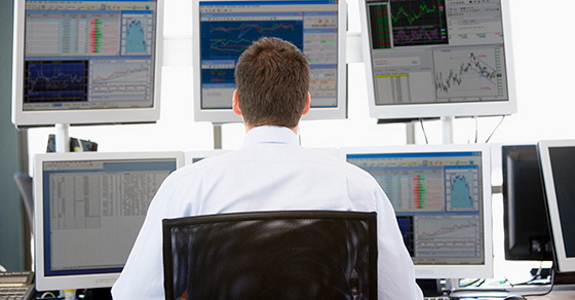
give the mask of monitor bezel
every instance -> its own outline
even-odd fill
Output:
[[[69,289],[92,288],[108,288],[112,286],[120,275],[120,272],[67,275],[61,275],[45,276],[45,256],[44,246],[45,232],[43,210],[44,212],[43,183],[43,163],[47,162],[70,161],[103,160],[113,160],[171,158],[175,158],[177,170],[184,166],[184,156],[183,152],[173,151],[165,152],[84,152],[52,153],[36,154],[34,157],[33,183],[35,204],[34,205],[34,234],[35,255],[34,268],[36,277],[36,290],[43,291]]]
[[[575,257],[568,257],[566,253],[563,232],[559,210],[553,174],[552,164],[549,150],[553,148],[571,147],[575,149],[575,140],[544,140],[538,142],[537,147],[539,155],[546,202],[547,214],[548,214],[551,238],[553,244],[554,266],[559,272],[575,272]]]
[[[365,69],[369,112],[371,117],[383,120],[390,120],[394,122],[405,120],[446,117],[463,117],[486,116],[509,115],[517,112],[517,103],[514,79],[514,59],[512,43],[511,24],[509,15],[510,9],[509,1],[501,0],[504,46],[508,97],[507,101],[483,101],[418,104],[396,105],[376,105],[374,80],[373,75],[371,44],[369,33],[367,9],[367,0],[358,0],[361,26],[361,41],[363,57]]]
[[[193,84],[194,106],[193,111],[194,121],[207,121],[215,124],[236,123],[242,122],[241,116],[237,115],[231,109],[203,109],[201,101],[202,97],[201,78],[201,52],[199,40],[200,40],[200,22],[199,13],[200,2],[207,3],[229,2],[234,0],[193,0],[192,5],[193,26],[192,31],[192,40],[198,41],[192,45]],[[338,0],[338,7],[338,88],[337,97],[338,105],[334,108],[325,108],[313,107],[306,115],[302,116],[302,120],[347,119],[347,74],[346,53],[347,21],[347,5],[346,1]],[[250,2],[270,2],[270,0],[255,0]],[[233,99],[230,98],[230,106]],[[313,96],[311,102],[313,103]]]
[[[414,145],[392,146],[376,146],[356,147],[340,148],[340,159],[346,161],[349,154],[371,154],[384,153],[388,154],[397,153],[425,153],[458,152],[481,152],[482,174],[483,185],[482,189],[483,197],[483,220],[484,230],[483,234],[484,256],[484,263],[472,265],[436,265],[414,264],[415,274],[416,278],[421,279],[454,278],[492,278],[494,273],[493,250],[492,207],[491,162],[491,150],[489,145],[485,144],[441,144],[437,145]]]
[[[154,59],[154,80],[153,103],[152,107],[144,108],[100,109],[47,110],[41,111],[24,111],[23,105],[24,83],[25,23],[25,9],[27,0],[15,0],[14,5],[14,27],[12,73],[12,123],[17,127],[45,127],[57,124],[84,125],[123,124],[154,123],[160,119],[160,105],[163,46],[164,0],[155,0],[157,6],[155,23],[156,29]]]

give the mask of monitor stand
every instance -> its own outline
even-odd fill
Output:
[[[70,152],[69,149],[69,124],[64,124],[58,123],[60,124],[55,124],[56,133],[55,138],[55,146],[56,152],[60,152],[61,153],[66,152]]]

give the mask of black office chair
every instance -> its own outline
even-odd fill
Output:
[[[32,178],[29,174],[22,172],[16,172],[13,177],[20,192],[23,202],[25,210],[27,216],[27,220],[30,230],[33,230],[34,218],[34,209],[33,186],[33,182]]]
[[[215,215],[163,220],[164,271],[166,299],[249,299],[253,300],[264,299],[282,300],[287,299],[377,299],[377,254],[376,213],[317,211],[285,211]]]

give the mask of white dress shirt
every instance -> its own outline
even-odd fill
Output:
[[[162,219],[236,212],[280,210],[327,210],[377,212],[378,234],[378,298],[388,300],[423,299],[421,291],[415,282],[413,263],[404,245],[391,204],[379,185],[371,175],[357,167],[332,157],[324,152],[299,146],[297,136],[289,128],[266,126],[251,129],[246,135],[242,149],[207,158],[201,161],[182,168],[171,174],[163,183],[150,205],[145,221],[121,275],[113,287],[112,292],[114,300],[135,299],[164,299],[162,252]]]

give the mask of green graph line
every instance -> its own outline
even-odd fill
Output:
[[[395,14],[391,14],[392,20],[395,24],[400,19],[404,18],[408,21],[410,26],[416,21],[420,19],[424,15],[437,12],[439,8],[435,4],[430,7],[423,1],[419,6],[419,10],[416,12],[410,12],[412,13],[407,12],[403,6],[399,8],[399,9]]]

